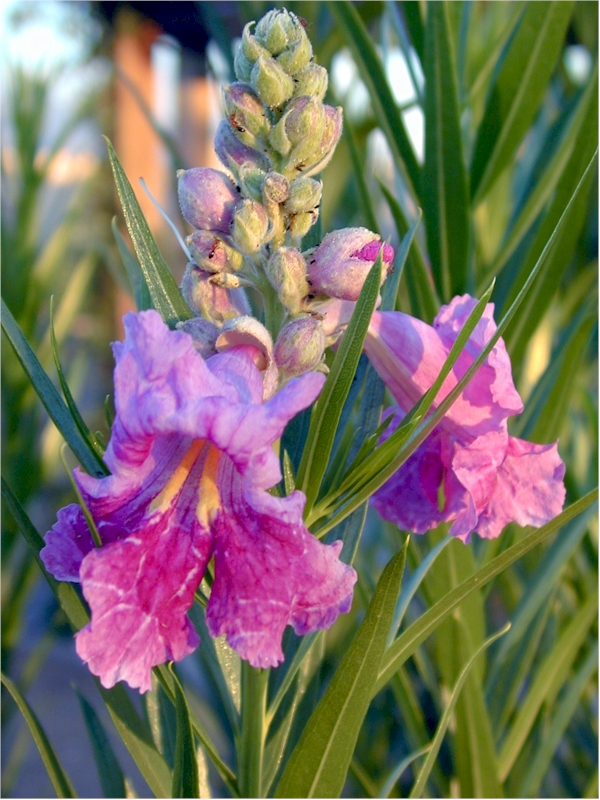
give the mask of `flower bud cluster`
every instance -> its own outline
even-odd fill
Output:
[[[319,308],[330,299],[356,301],[365,279],[382,246],[377,235],[360,227],[328,234],[317,248],[302,253],[301,242],[318,217],[323,185],[317,176],[331,159],[342,132],[342,110],[322,103],[328,86],[328,71],[314,62],[311,43],[298,16],[283,9],[272,9],[259,22],[246,25],[235,59],[236,81],[222,89],[225,114],[216,134],[215,152],[229,174],[205,167],[178,172],[180,206],[184,218],[194,230],[186,239],[191,259],[182,282],[182,293],[195,314],[211,323],[212,327],[188,325],[190,332],[197,330],[199,348],[220,350],[250,337],[258,348],[256,326],[243,290],[248,286],[262,294],[266,329],[268,357],[264,361],[265,383],[270,393],[278,380],[286,380],[322,366],[327,341]],[[382,282],[394,254],[389,245],[383,245]]]

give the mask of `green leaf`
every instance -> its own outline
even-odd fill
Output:
[[[311,717],[286,766],[276,792],[276,797],[340,797],[360,729],[369,706],[372,684],[376,677],[387,639],[401,583],[408,543],[408,538],[403,547],[392,559],[383,571],[364,619],[323,697]]]
[[[581,696],[598,667],[598,645],[596,644],[590,651],[570,682],[554,714],[550,725],[532,759],[519,792],[519,797],[534,797],[539,796],[541,783],[550,766],[555,753],[579,703]]]
[[[347,0],[339,0],[335,2],[329,2],[329,6],[349,45],[363,81],[367,86],[377,121],[388,141],[396,166],[417,199],[420,187],[420,169],[405,127],[404,122],[388,82],[386,74],[371,37],[354,6]]]
[[[14,350],[24,370],[52,420],[85,470],[91,475],[99,478],[109,474],[108,470],[89,442],[81,434],[71,414],[50,379],[41,366],[33,350],[28,343],[7,306],[2,299],[2,327]]]
[[[431,275],[423,257],[417,240],[413,238],[412,245],[408,251],[406,268],[404,272],[410,299],[411,310],[413,315],[426,322],[431,324],[439,309],[440,303],[436,295]],[[380,182],[380,187],[389,206],[400,239],[404,241],[410,229],[401,207],[396,199],[384,184]]]
[[[412,0],[403,0],[401,5],[409,34],[413,45],[422,62],[424,53],[424,28],[421,16],[421,12],[420,3]]]
[[[173,679],[172,683],[175,697],[176,719],[176,734],[175,757],[171,797],[176,798],[199,798],[198,765],[193,732],[190,720],[189,708],[182,688],[171,663],[169,667]]]
[[[417,228],[422,217],[422,213],[419,208],[416,219],[406,233],[401,239],[400,245],[394,259],[394,270],[392,274],[388,276],[385,282],[382,295],[381,311],[390,311],[395,310],[396,304],[396,300],[401,280],[414,237]]]
[[[430,773],[439,752],[455,706],[464,684],[477,657],[509,629],[510,624],[506,624],[500,631],[486,639],[483,643],[470,658],[463,668],[457,680],[447,705],[437,728],[426,759],[408,797],[417,798],[421,796]]]
[[[106,139],[110,161],[125,220],[154,308],[159,312],[166,323],[173,328],[178,321],[192,318],[192,313],[185,302],[175,281],[157,246],[127,177],[110,141]]]
[[[502,746],[498,759],[498,775],[501,782],[506,780],[533,726],[538,713],[545,701],[551,702],[551,697],[558,693],[575,658],[597,616],[598,595],[596,591],[588,598],[575,615],[539,668],[532,682],[527,695],[520,705],[515,719]]]
[[[395,785],[406,769],[417,759],[428,753],[431,747],[431,744],[430,744],[413,752],[403,759],[387,778],[377,796],[380,798],[388,798],[390,795]]]
[[[307,500],[305,513],[309,513],[317,497],[328,462],[340,416],[357,368],[368,326],[378,298],[382,266],[382,247],[378,256],[368,275],[322,391],[313,410],[309,431],[297,476],[296,486],[306,494]]]
[[[26,722],[40,754],[47,772],[52,782],[54,788],[59,798],[73,798],[77,796],[70,780],[59,761],[53,748],[35,714],[15,684],[6,676],[2,672],[0,679],[18,706]]]
[[[101,693],[118,732],[146,781],[157,797],[167,797],[170,790],[171,782],[170,771],[153,744],[151,733],[137,712],[122,684],[118,684],[109,690],[102,687],[96,678],[96,683]],[[89,614],[71,583],[57,581],[47,573],[39,555],[44,543],[9,487],[2,478],[2,497],[18,525],[19,529],[30,547],[46,579],[75,632],[89,623]]]
[[[114,216],[111,222],[111,227],[129,282],[138,311],[145,310],[153,308],[152,300],[150,294],[145,278],[138,261],[128,248],[126,243],[117,226],[117,218]]]
[[[438,294],[447,303],[455,295],[464,293],[468,289],[469,219],[469,207],[466,170],[464,164],[455,59],[448,17],[449,4],[445,2],[432,2],[428,4],[425,40],[425,72],[426,86],[425,111],[425,158],[422,195],[429,255]]]
[[[500,174],[511,162],[543,99],[550,79],[562,50],[565,34],[572,10],[572,2],[532,2],[528,3],[518,28],[511,42],[489,91],[484,116],[477,133],[471,168],[471,194],[475,205],[480,201]]]
[[[424,640],[467,598],[520,558],[531,549],[542,542],[597,501],[599,490],[595,489],[563,511],[559,516],[539,529],[532,531],[442,598],[405,631],[383,655],[381,669],[373,690],[373,696],[382,689],[396,671],[415,651]]]
[[[350,155],[358,190],[359,197],[361,202],[366,227],[376,233],[380,232],[374,209],[373,202],[368,187],[364,167],[365,159],[359,152],[351,126],[347,119],[345,119],[343,132]]]
[[[124,798],[126,794],[125,780],[120,765],[112,747],[110,740],[95,710],[77,689],[75,689],[81,708],[88,734],[90,738],[104,798]]]

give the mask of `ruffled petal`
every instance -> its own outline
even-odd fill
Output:
[[[476,530],[479,535],[485,538],[495,538],[509,522],[513,521],[522,526],[530,525],[540,527],[562,512],[566,494],[564,483],[565,466],[559,456],[556,444],[542,445],[529,442],[513,437],[509,437],[505,458],[497,473],[494,491],[479,519]]]
[[[80,507],[74,503],[58,510],[57,521],[45,537],[45,546],[40,552],[40,556],[47,571],[60,581],[79,582],[79,570],[84,556],[93,549],[93,541],[86,520]]]
[[[215,535],[215,576],[207,611],[207,623],[212,636],[226,635],[230,645],[254,667],[276,667],[283,659],[281,641],[286,625],[291,624],[298,634],[329,627],[340,613],[349,611],[356,572],[339,560],[341,541],[329,546],[320,543],[308,532],[302,521],[303,495],[297,491],[286,498],[269,498],[259,511],[243,499],[238,477],[231,473],[221,477],[222,483],[229,482],[228,492],[223,491],[224,507],[215,520],[213,527]],[[276,513],[272,516],[262,512],[267,509]]]
[[[76,635],[77,652],[93,673],[99,677],[103,686],[108,689],[121,679],[143,692],[151,689],[151,668],[170,660],[179,661],[195,649],[199,640],[186,615],[211,553],[211,536],[192,519],[178,520],[172,515],[167,517],[157,514],[147,522],[143,530],[136,531],[123,540],[90,552],[84,559],[81,569],[81,579],[84,595],[91,608],[92,622]]]

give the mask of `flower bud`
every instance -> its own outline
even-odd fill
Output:
[[[229,245],[220,237],[211,232],[203,230],[197,230],[185,239],[194,262],[203,270],[214,273],[226,271],[237,271],[243,266],[243,257],[241,253]]]
[[[244,54],[242,46],[241,45],[236,48],[234,59],[234,72],[237,79],[245,83],[249,82],[254,62],[247,59]]]
[[[194,314],[218,325],[222,324],[228,319],[251,313],[244,290],[240,289],[229,290],[213,282],[211,273],[202,270],[190,261],[186,268],[181,286],[182,295]]]
[[[270,108],[279,107],[292,96],[294,88],[293,80],[273,58],[259,57],[252,68],[250,82],[262,102]]]
[[[181,170],[177,171],[178,183],[178,194],[182,215],[191,226],[198,229],[228,232],[233,218],[234,209],[239,201],[239,196],[234,185],[226,175],[219,171],[209,168],[200,167],[187,170]]]
[[[280,204],[286,201],[288,197],[290,185],[288,180],[282,175],[276,172],[269,172],[265,177],[263,187],[263,196],[265,201],[271,203]]]
[[[301,239],[306,235],[314,223],[317,221],[319,214],[318,210],[314,210],[309,212],[303,212],[291,215],[289,223],[289,231],[292,238],[296,240]]]
[[[323,104],[309,96],[298,97],[291,101],[280,121],[273,129],[269,140],[272,146],[283,155],[287,155],[292,149],[301,146],[306,153],[314,152],[319,146],[322,138],[325,126],[325,112]]]
[[[234,83],[223,88],[223,94],[226,113],[232,127],[239,135],[240,140],[252,147],[253,141],[245,141],[244,134],[248,133],[253,137],[264,137],[268,135],[270,127],[263,105],[250,87],[240,83]]]
[[[263,153],[242,143],[235,135],[230,125],[226,120],[222,120],[217,130],[214,143],[214,149],[220,161],[237,176],[241,165],[245,164],[266,171],[272,167],[269,158]]]
[[[317,367],[321,362],[325,347],[325,337],[321,321],[311,316],[303,316],[287,324],[281,331],[277,339],[274,352],[275,362],[285,377],[289,378],[298,376]]]
[[[265,327],[256,319],[248,314],[227,321],[223,326],[215,344],[219,353],[240,345],[250,346],[254,348],[254,362],[258,369],[263,371],[263,396],[265,400],[276,392],[278,381],[278,371],[273,358],[273,342],[271,336]]]
[[[263,206],[252,200],[244,200],[237,209],[234,218],[232,236],[237,246],[245,253],[251,255],[257,253],[267,237],[268,225],[268,216]]]
[[[288,74],[293,75],[310,61],[312,54],[312,47],[298,16],[284,9],[274,9],[266,14],[256,25],[255,37],[278,61]]]
[[[289,190],[289,195],[285,203],[285,208],[289,213],[294,214],[311,211],[317,208],[320,204],[323,186],[322,182],[310,178],[300,177],[291,182]]]
[[[302,300],[308,293],[308,285],[306,279],[306,264],[300,252],[293,248],[281,247],[272,254],[265,268],[266,274],[270,283],[276,290],[281,303],[293,314],[298,313]]]
[[[394,252],[390,245],[381,243],[378,235],[364,228],[345,228],[328,234],[308,258],[308,279],[313,293],[326,295],[347,300],[357,300],[365,280],[378,255],[380,248],[383,247],[383,265],[381,283],[385,280],[387,269],[393,260]]]
[[[299,144],[290,154],[287,159],[283,171],[288,177],[301,171],[307,177],[321,171],[328,163],[334,152],[342,132],[342,107],[334,108],[326,105],[323,106],[325,119],[320,141],[309,150]]]
[[[262,45],[254,35],[250,33],[251,26],[255,23],[251,22],[245,25],[242,36],[242,40],[240,50],[246,60],[252,64],[260,57],[268,58],[272,53]]]
[[[301,69],[295,76],[295,82],[294,97],[306,95],[311,96],[322,102],[328,87],[328,75],[327,70],[323,67],[311,62]]]
[[[292,46],[287,48],[277,56],[277,61],[289,75],[293,76],[306,66],[310,61],[312,57],[312,46],[305,33],[304,36]]]
[[[239,167],[238,178],[241,188],[243,196],[254,200],[260,203],[263,199],[263,187],[266,174],[263,170],[257,168],[246,162]]]
[[[200,317],[195,317],[177,323],[176,327],[191,336],[193,343],[195,349],[206,359],[217,353],[215,343],[220,332],[218,327],[212,323]]]

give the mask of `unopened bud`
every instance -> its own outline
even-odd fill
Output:
[[[261,101],[270,108],[279,107],[292,96],[294,89],[293,80],[273,58],[259,57],[253,66],[250,80],[251,84]]]
[[[217,130],[214,143],[214,149],[220,161],[237,176],[241,165],[245,164],[266,171],[271,168],[270,159],[263,153],[242,143],[235,135],[230,125],[226,120],[222,120]]]
[[[268,58],[272,53],[264,47],[251,32],[251,28],[254,23],[250,22],[245,25],[244,27],[240,49],[245,58],[252,64],[260,57]]]
[[[193,263],[188,263],[184,275],[181,286],[182,294],[188,305],[194,314],[218,325],[223,324],[226,320],[250,313],[248,302],[243,289],[230,290],[214,283],[212,274],[201,269]]]
[[[276,341],[274,353],[276,364],[284,375],[289,378],[298,376],[319,366],[321,362],[325,347],[325,336],[321,321],[311,316],[304,316],[289,323],[282,329]]]
[[[318,100],[322,101],[326,93],[328,86],[328,75],[327,70],[323,67],[311,62],[309,63],[295,75],[295,83],[294,96],[297,97],[305,95],[314,97]]]
[[[241,253],[231,246],[222,238],[209,231],[197,230],[186,238],[186,243],[194,262],[201,268],[209,272],[237,271],[243,266],[243,257]]]
[[[232,127],[242,142],[251,146],[254,145],[252,141],[244,139],[244,135],[248,134],[253,137],[265,137],[269,134],[270,125],[263,105],[250,87],[242,83],[234,83],[224,87],[223,92],[224,102],[227,116]]]
[[[254,200],[260,203],[263,198],[263,186],[266,174],[264,171],[253,166],[248,163],[243,163],[239,169],[238,178],[241,188],[243,196]]]
[[[291,215],[289,225],[289,232],[293,239],[298,240],[303,238],[308,232],[314,223],[317,221],[319,214],[318,210],[314,210],[309,212],[303,212]]]
[[[311,178],[300,177],[293,180],[290,186],[288,198],[285,203],[285,208],[289,213],[294,214],[311,211],[315,209],[319,206],[321,199],[323,186],[321,181],[318,181]]]
[[[273,253],[266,265],[266,273],[270,283],[276,290],[281,303],[293,314],[298,313],[302,300],[308,293],[308,285],[306,279],[306,264],[300,252],[294,248],[282,247]]]
[[[286,155],[294,148],[297,153],[300,149],[307,154],[316,150],[319,146],[323,135],[325,124],[325,112],[323,104],[312,98],[304,96],[298,97],[291,101],[281,119],[273,129],[269,140],[272,146],[282,154]]]
[[[268,216],[263,206],[252,200],[244,200],[237,209],[234,218],[232,236],[237,246],[245,253],[251,255],[257,253],[266,239],[268,228]]]
[[[292,151],[285,164],[284,173],[290,176],[300,172],[305,176],[309,176],[319,172],[325,167],[332,157],[342,132],[342,107],[334,108],[327,105],[323,106],[325,113],[325,125],[319,144],[308,154],[302,153],[300,145]]]
[[[231,180],[223,173],[214,169],[202,167],[178,171],[178,194],[182,215],[191,226],[198,229],[228,232],[233,218],[234,209],[239,201],[239,196]]]
[[[234,71],[236,78],[240,81],[247,83],[249,82],[254,62],[247,59],[244,54],[241,44],[236,49],[234,60]]]
[[[303,30],[304,35],[295,44],[288,47],[277,56],[277,60],[287,73],[293,76],[306,66],[310,61],[312,57],[312,45]]]
[[[378,255],[379,251],[383,246],[383,261],[381,283],[385,280],[387,269],[393,260],[394,252],[390,245],[381,243],[378,235],[364,228],[343,229],[327,234],[321,243],[308,257],[308,278],[313,292],[347,300],[357,300],[365,280]]]
[[[288,180],[282,175],[276,172],[269,172],[265,177],[263,187],[263,196],[266,202],[280,204],[286,201],[288,197],[290,185]]]
[[[274,9],[266,14],[257,24],[255,34],[256,38],[271,54],[276,57],[288,74],[293,74],[307,64],[312,56],[312,47],[301,22],[296,15],[284,9]]]
[[[191,336],[195,350],[205,359],[215,355],[217,351],[215,345],[216,340],[219,335],[220,331],[218,327],[212,323],[200,317],[195,317],[177,323],[176,327]]]

